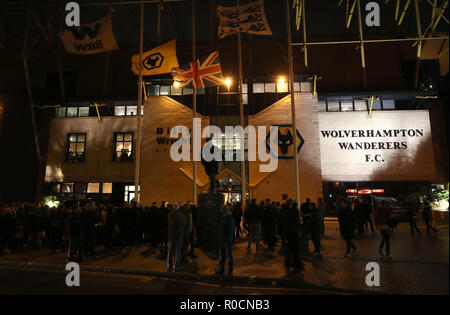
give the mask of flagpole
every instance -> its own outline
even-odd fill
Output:
[[[196,62],[197,58],[196,57],[196,35],[195,4],[195,0],[192,0],[192,48],[193,62]],[[197,163],[194,158],[193,160],[193,202],[196,206],[197,204]],[[196,96],[196,88],[194,84],[193,86],[193,117],[195,120],[196,116],[197,107]]]
[[[243,82],[242,75],[242,59],[241,36],[241,32],[238,32],[238,60],[239,80],[238,84],[239,94],[240,121],[241,128],[244,128],[244,118],[243,101],[242,80]],[[242,133],[240,138],[241,144],[240,143],[241,155],[241,200],[242,208],[245,209],[246,199],[246,176],[245,153],[245,144],[244,133]],[[239,7],[239,0],[237,0],[237,4]]]
[[[295,96],[294,81],[293,58],[292,49],[291,28],[290,9],[289,0],[285,0],[286,8],[287,34],[288,51],[289,65],[289,79],[291,102],[291,106],[292,124],[294,143],[294,153],[295,175],[296,199],[298,205],[300,205],[299,175],[298,155],[297,148],[298,147],[297,142],[296,114],[295,105]]]
[[[144,21],[144,4],[141,0],[140,11],[140,40],[139,63],[139,74],[138,95],[137,118],[136,143],[135,168],[135,176],[134,180],[135,192],[135,201],[140,202],[139,186],[140,182],[140,162],[141,140],[141,118],[142,96],[142,85],[143,81],[142,72],[143,47]]]

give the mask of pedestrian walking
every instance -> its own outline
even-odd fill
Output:
[[[410,201],[408,204],[408,219],[410,227],[411,234],[414,238],[415,235],[415,231],[418,235],[422,235],[417,225],[418,212],[420,204],[419,200],[415,202],[414,201]]]
[[[338,201],[338,206],[340,215],[339,219],[340,227],[340,232],[345,241],[347,245],[346,250],[344,257],[348,257],[353,254],[353,255],[357,255],[357,248],[353,241],[355,239],[356,219],[355,215],[353,211],[350,203],[343,200]]]
[[[427,230],[427,234],[429,235],[431,229],[436,235],[437,231],[433,225],[433,220],[432,209],[430,205],[429,201],[425,201],[423,211],[423,219],[426,225]]]
[[[390,258],[392,257],[391,252],[390,242],[392,233],[392,228],[394,224],[394,219],[392,211],[383,199],[375,210],[374,217],[375,215],[375,222],[376,228],[380,231],[382,238],[381,242],[378,249],[378,253],[383,257],[385,256],[383,250],[385,246],[386,257]]]

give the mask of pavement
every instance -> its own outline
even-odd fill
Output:
[[[264,244],[260,253],[255,253],[254,244],[251,253],[246,253],[247,243],[239,240],[233,247],[235,266],[233,278],[213,275],[217,264],[217,253],[196,249],[197,258],[188,260],[181,272],[167,272],[165,259],[160,252],[146,245],[139,245],[132,248],[114,250],[107,253],[99,247],[95,257],[79,264],[82,273],[103,273],[155,277],[159,279],[169,279],[175,281],[189,281],[198,283],[221,284],[240,286],[249,286],[269,289],[286,288],[314,292],[342,294],[449,294],[449,238],[448,225],[440,226],[436,235],[426,235],[423,225],[418,227],[423,231],[421,236],[412,237],[407,224],[401,223],[393,235],[391,246],[394,257],[388,260],[379,256],[376,251],[381,238],[379,233],[367,233],[355,241],[359,255],[344,258],[345,242],[340,236],[337,222],[326,222],[326,234],[322,242],[322,258],[311,256],[304,257],[305,269],[301,274],[286,273],[284,266],[284,257],[279,254],[279,246],[273,251],[267,250]],[[6,254],[0,257],[0,267],[43,270],[54,270],[65,271],[66,255],[60,251],[52,255],[49,250],[28,250],[23,252]],[[366,266],[370,262],[377,262],[380,267],[380,287],[367,287],[365,280],[367,275]],[[314,249],[310,241],[310,250]],[[5,285],[0,282],[0,288]]]

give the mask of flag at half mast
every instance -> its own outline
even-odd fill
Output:
[[[264,0],[259,0],[244,5],[228,7],[218,6],[217,11],[219,19],[218,34],[220,38],[237,33],[242,32],[258,35],[273,35],[267,20],[264,8]]]
[[[219,52],[215,51],[201,61],[197,59],[195,62],[190,62],[189,67],[183,68],[176,68],[172,69],[172,75],[174,80],[180,83],[180,87],[194,87],[197,89],[208,87],[210,86],[221,85],[226,84],[222,74],[219,57]]]

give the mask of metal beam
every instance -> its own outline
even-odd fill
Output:
[[[397,25],[399,26],[401,25],[407,10],[410,4],[411,0],[407,0],[407,1],[403,9],[399,20],[398,21]]]
[[[329,41],[311,42],[307,42],[306,44],[307,46],[318,45],[328,45],[349,44],[368,43],[375,43],[394,42],[413,41],[417,41],[421,39],[417,37],[410,37],[408,38],[399,38],[387,39],[359,40],[337,41]],[[438,40],[447,39],[450,37],[448,36],[439,36],[435,37],[429,37],[425,39],[427,40]],[[300,46],[304,45],[304,43],[296,42],[292,43],[293,46]]]
[[[359,35],[360,41],[360,46],[361,60],[363,79],[363,87],[366,88],[367,86],[367,79],[366,68],[365,55],[363,38],[362,19],[361,9],[360,4],[360,0],[357,0],[358,12]]]

